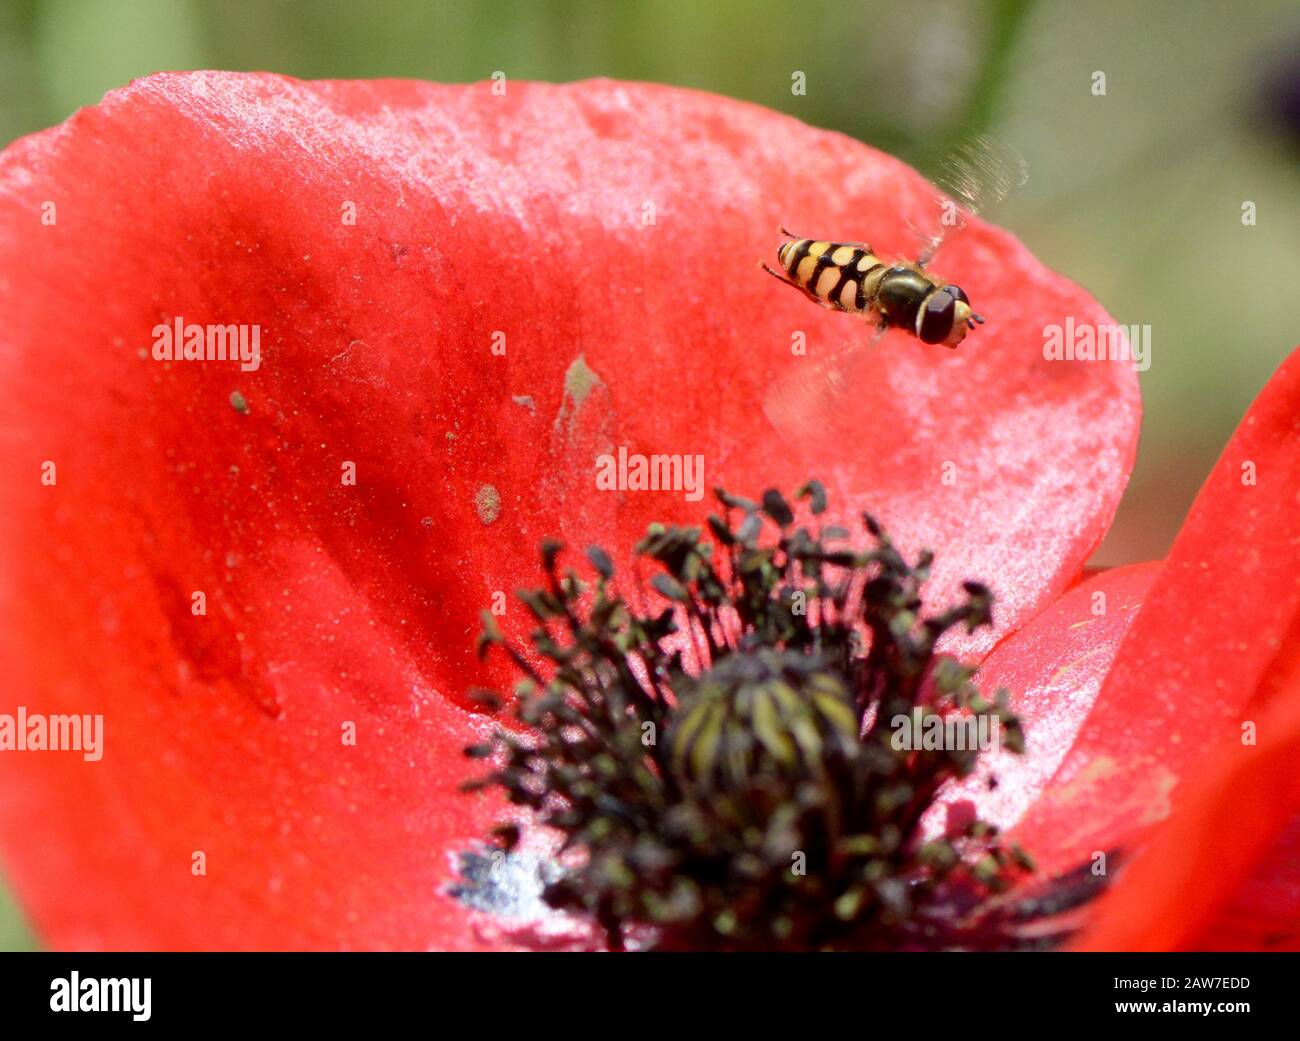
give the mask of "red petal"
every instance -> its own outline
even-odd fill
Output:
[[[1178,808],[1102,902],[1077,947],[1092,950],[1149,950],[1294,947],[1300,944],[1300,907],[1297,903],[1295,819],[1300,810],[1300,675],[1294,669],[1288,691],[1259,714],[1257,745],[1243,745],[1239,738],[1224,746],[1211,764],[1180,788]],[[1262,872],[1286,864],[1286,876],[1273,880]]]
[[[1150,563],[1108,570],[1075,587],[1018,633],[1007,638],[983,661],[976,679],[981,690],[990,698],[999,687],[1009,690],[1011,706],[1021,719],[1027,741],[1023,755],[1001,750],[982,757],[969,779],[945,791],[938,804],[962,814],[974,810],[982,819],[1005,830],[1015,824],[1044,789],[1074,741],[1095,700],[1121,642],[1161,565]]]
[[[855,438],[785,448],[760,409],[772,377],[791,368],[791,333],[805,329],[813,355],[867,334],[861,321],[820,311],[757,271],[783,219],[818,235],[866,236],[887,252],[913,249],[907,225],[934,216],[927,184],[894,159],[758,108],[690,92],[610,83],[449,87],[407,82],[302,84],[272,76],[196,73],[141,80],[57,129],[13,145],[0,160],[0,296],[7,330],[0,351],[5,389],[0,642],[15,698],[35,712],[103,711],[107,754],[93,766],[62,754],[3,757],[0,838],[13,879],[48,943],[76,947],[445,946],[470,941],[458,910],[437,894],[449,861],[492,812],[451,794],[473,726],[456,704],[470,685],[504,677],[480,670],[470,650],[480,608],[536,578],[536,543],[547,534],[606,545],[620,562],[649,519],[699,522],[708,506],[675,493],[615,494],[594,489],[598,452],[703,454],[706,480],[747,494],[823,475],[842,518],[871,505],[910,547],[924,540],[942,550],[935,592],[984,576],[1001,594],[1000,632],[1019,625],[1072,581],[1108,523],[1132,462],[1139,414],[1135,376],[1125,365],[1045,363],[1040,348],[1044,323],[1108,320],[1084,291],[1042,268],[1008,235],[978,223],[943,248],[934,269],[962,282],[990,323],[957,352],[888,341],[851,403]],[[173,319],[261,325],[262,368],[151,360],[153,326]],[[208,875],[190,875],[192,851],[208,852]],[[38,483],[44,460],[58,464],[56,487]],[[528,627],[514,604],[502,623],[517,634]],[[192,591],[207,593],[207,616],[190,615]],[[340,745],[343,722],[358,723],[357,746]],[[356,487],[340,483],[344,462],[357,464]]]
[[[1200,950],[1300,950],[1300,817],[1294,817],[1257,855],[1248,875],[1238,888],[1227,892],[1226,899],[1196,932],[1188,931],[1183,947]]]
[[[1294,531],[1300,462],[1300,354],[1292,353],[1254,402],[1206,482],[1122,646],[1091,715],[1046,793],[1021,824],[1020,839],[1065,861],[1082,862],[1094,852],[1140,836],[1146,829],[1164,819],[1183,797],[1181,786],[1192,770],[1204,772],[1205,752],[1239,740],[1242,725],[1267,705],[1300,646],[1300,543]]]

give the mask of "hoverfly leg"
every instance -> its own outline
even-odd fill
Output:
[[[760,267],[766,272],[784,284],[796,289],[813,302],[824,307],[832,306],[827,302],[821,299],[802,286],[792,280],[784,274],[774,269],[764,262],[760,262]]]
[[[944,242],[945,234],[939,234],[929,238],[925,247],[920,254],[916,262],[917,269],[924,269],[933,258],[939,247]]]
[[[769,266],[766,262],[760,262],[759,266],[767,273],[773,277],[786,284],[798,289],[802,289],[786,275]]]

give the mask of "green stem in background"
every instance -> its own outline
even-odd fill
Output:
[[[935,135],[924,153],[921,166],[930,173],[937,170],[955,142],[970,136],[987,132],[996,119],[1002,99],[1002,93],[1008,80],[1011,60],[1036,0],[990,0],[986,21],[988,25],[988,42],[964,106],[949,123],[947,132]]]

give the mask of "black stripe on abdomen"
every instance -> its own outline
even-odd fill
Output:
[[[830,300],[836,307],[847,311],[841,301],[841,295],[846,286],[851,282],[856,282],[856,289],[855,298],[856,310],[862,310],[862,302],[864,298],[864,291],[861,274],[857,270],[857,264],[868,254],[860,248],[855,248],[850,261],[841,266],[840,276],[830,295]],[[831,252],[837,252],[840,247],[836,246]]]
[[[861,273],[858,285],[858,289],[856,301],[858,311],[863,312],[867,310],[868,303],[866,295],[866,284],[867,280],[875,271],[884,266],[882,262],[877,261]]]
[[[833,265],[831,256],[835,248],[833,243],[828,243],[827,248],[817,257],[816,262],[807,282],[808,289],[815,295],[822,299],[829,300],[817,292],[817,287],[825,270]]]
[[[787,273],[797,281],[797,272],[799,265],[804,258],[808,256],[813,240],[809,239],[804,239],[799,241],[791,251],[787,268]]]

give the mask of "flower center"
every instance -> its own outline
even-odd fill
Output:
[[[1034,865],[1024,851],[1001,843],[995,828],[974,818],[936,839],[922,836],[922,820],[946,782],[969,775],[992,734],[1013,753],[1023,751],[1023,734],[1003,689],[988,699],[973,684],[973,668],[935,650],[949,629],[990,625],[992,597],[985,586],[968,581],[962,601],[938,613],[925,613],[921,594],[933,557],[927,551],[910,563],[871,517],[863,517],[871,545],[854,549],[848,530],[819,524],[827,499],[818,481],[800,489],[814,523],[800,526],[788,501],[773,490],[754,502],[718,491],[722,514],[710,516],[708,538],[698,529],[653,525],[635,551],[656,568],[650,584],[665,604],[645,612],[619,593],[610,557],[596,547],[587,552],[595,583],[558,568],[559,543],[542,545],[546,587],[521,595],[537,622],[532,659],[506,642],[489,614],[479,651],[500,645],[525,675],[512,709],[519,724],[466,753],[491,762],[490,772],[466,788],[497,788],[530,813],[524,826],[548,829],[562,839],[562,867],[541,885],[546,904],[596,921],[617,949],[631,928],[650,930],[660,945],[717,948],[855,948],[1016,944],[997,895]],[[508,854],[521,838],[520,822],[495,828],[493,843]],[[637,603],[650,599],[637,581]]]

